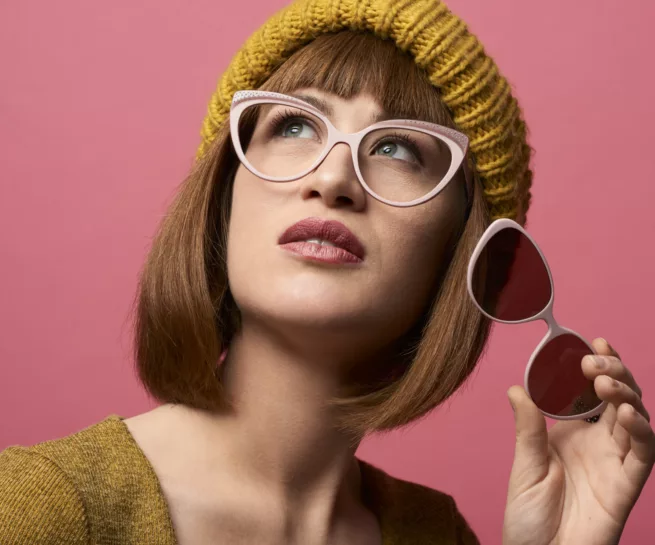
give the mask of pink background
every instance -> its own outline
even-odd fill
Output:
[[[206,103],[223,69],[244,39],[285,1],[279,0],[211,1],[117,0],[113,2],[4,0],[0,9],[0,251],[0,447],[32,443],[69,434],[114,413],[129,416],[151,407],[132,374],[127,313],[138,273],[157,223],[192,162]],[[655,4],[647,0],[553,0],[545,3],[520,0],[450,0],[450,7],[467,21],[509,78],[520,97],[536,148],[534,201],[528,226],[550,262],[556,286],[556,318],[588,338],[604,336],[614,344],[643,386],[645,403],[655,415],[655,369],[652,346],[655,267],[653,197],[655,104],[652,100]],[[452,493],[484,544],[499,544],[507,482],[514,449],[513,416],[504,393],[511,384],[521,383],[525,362],[545,331],[543,324],[496,327],[491,346],[472,381],[452,402],[409,430],[366,441],[360,455],[396,475]],[[622,544],[647,544],[655,533],[655,481],[650,480],[627,525]]]

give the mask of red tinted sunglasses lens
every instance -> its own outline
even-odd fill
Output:
[[[486,244],[480,257],[475,264],[474,271],[473,294],[479,306],[488,314],[497,319],[509,322],[522,321],[536,316],[547,306],[552,294],[552,286],[546,265],[539,252],[531,240],[520,231],[512,227],[502,229],[493,235]]]
[[[581,360],[586,355],[593,354],[592,350],[577,336],[570,334],[563,334],[549,341],[537,354],[530,368],[527,381],[528,391],[535,404],[543,411],[550,414],[560,416],[573,416],[585,413],[598,407],[602,402],[595,394],[593,383],[584,376],[581,369]]]

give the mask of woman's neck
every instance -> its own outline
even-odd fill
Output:
[[[276,339],[253,328],[245,330],[232,341],[222,369],[222,378],[226,396],[232,407],[227,414],[216,417],[216,422],[229,436],[232,457],[254,478],[279,489],[282,494],[300,497],[314,490],[337,490],[352,472],[356,445],[346,434],[337,429],[334,411],[327,402],[338,393],[339,373],[335,361],[317,361],[300,356],[295,351],[282,349]]]
[[[167,455],[175,466],[177,459],[187,483],[196,482],[198,489],[208,485],[213,489],[240,491],[240,496],[249,497],[255,494],[278,514],[279,524],[296,528],[311,526],[313,530],[329,532],[339,512],[361,512],[361,482],[360,467],[354,455],[359,441],[350,439],[336,428],[333,410],[328,405],[328,400],[337,394],[339,372],[335,364],[338,360],[327,346],[318,352],[323,361],[298,356],[299,350],[289,350],[274,336],[246,327],[231,341],[227,356],[220,369],[222,382],[231,408],[218,413],[192,409],[179,405],[163,405],[158,411],[170,432],[178,435]]]

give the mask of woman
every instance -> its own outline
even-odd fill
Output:
[[[489,323],[466,296],[467,259],[492,218],[509,217],[525,224],[531,178],[525,125],[507,84],[466,27],[439,2],[300,0],[267,22],[234,59],[211,102],[197,162],[162,225],[143,273],[136,312],[136,360],[142,384],[163,404],[153,411],[127,419],[113,416],[74,435],[28,448],[12,447],[0,455],[0,543],[204,543],[391,544],[478,543],[450,496],[390,477],[353,456],[365,433],[397,427],[417,419],[449,397],[470,375],[488,339]],[[547,432],[544,418],[520,386],[508,392],[516,413],[517,442],[504,525],[503,544],[616,543],[653,465],[655,441],[637,384],[610,346],[598,338],[593,344],[599,356],[581,362],[583,371],[609,406],[598,423],[560,422]],[[470,139],[470,152],[460,158],[444,142],[465,142]],[[390,119],[403,121],[390,132],[384,122]],[[327,134],[344,139],[329,149]],[[351,134],[367,129],[357,142]]]

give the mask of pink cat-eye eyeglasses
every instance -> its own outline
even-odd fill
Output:
[[[271,182],[291,182],[304,176],[317,169],[337,143],[343,143],[349,146],[356,175],[364,190],[372,197],[391,206],[408,207],[422,204],[439,194],[462,167],[469,197],[472,191],[472,178],[466,159],[469,141],[467,136],[453,129],[425,121],[406,119],[383,120],[354,133],[347,133],[337,129],[324,112],[307,100],[283,94],[264,91],[237,91],[233,98],[230,115],[230,128],[233,145],[239,160],[254,175]]]

